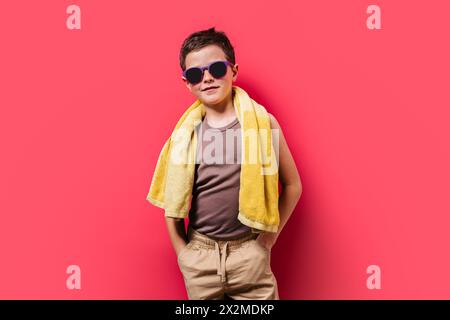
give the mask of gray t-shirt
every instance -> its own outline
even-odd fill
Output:
[[[237,218],[239,210],[239,200],[241,161],[241,126],[237,118],[227,125],[219,128],[210,127],[205,116],[203,120],[197,127],[198,139],[194,181],[191,206],[189,213],[189,223],[196,230],[214,239],[227,240],[243,236],[251,233],[251,228],[241,223]]]

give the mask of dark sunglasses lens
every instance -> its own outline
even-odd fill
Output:
[[[222,77],[226,74],[227,70],[227,65],[223,62],[215,62],[210,66],[209,71],[213,77],[217,78],[221,78]]]
[[[186,71],[186,78],[190,83],[194,84],[199,83],[202,79],[202,72],[200,68],[191,68]]]

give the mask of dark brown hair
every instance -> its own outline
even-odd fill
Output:
[[[187,68],[185,62],[186,57],[190,52],[212,44],[219,46],[224,52],[227,60],[235,65],[235,56],[234,49],[225,33],[220,31],[216,31],[214,26],[206,30],[202,30],[191,34],[185,39],[181,47],[179,58],[180,66],[183,71]]]

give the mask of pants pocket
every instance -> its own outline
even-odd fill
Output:
[[[255,239],[250,240],[246,241],[240,249],[239,252],[241,258],[241,262],[239,264],[239,275],[238,277],[242,283],[245,283],[247,287],[258,286],[262,283],[264,283],[271,274],[270,261],[270,251],[266,248]]]
[[[270,255],[271,251],[262,244],[256,239],[252,239],[251,241],[255,242],[256,246],[258,247],[265,252],[265,253]]]
[[[189,251],[192,245],[192,241],[189,241],[186,245],[186,246],[182,248],[179,252],[177,256],[177,260],[179,264],[180,262],[180,260],[184,255],[187,251]]]

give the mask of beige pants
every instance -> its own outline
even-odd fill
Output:
[[[234,240],[215,240],[195,230],[189,225],[188,230],[188,244],[178,253],[178,264],[183,275],[189,299],[197,300],[210,299],[224,299],[229,298],[238,300],[245,299],[259,300],[270,299],[275,300],[279,299],[276,279],[271,269],[270,262],[271,252],[256,240],[257,234],[251,234]]]

